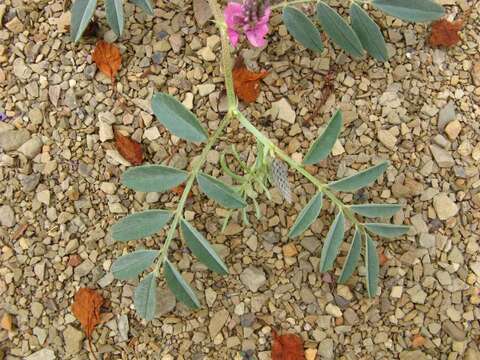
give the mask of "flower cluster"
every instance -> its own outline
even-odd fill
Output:
[[[243,3],[229,2],[224,12],[225,21],[227,26],[227,31],[231,44],[236,47],[241,33],[243,32],[253,47],[262,47],[266,45],[265,35],[268,33],[268,24],[271,12],[268,0],[244,0]]]

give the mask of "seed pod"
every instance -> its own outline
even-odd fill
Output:
[[[289,203],[293,202],[292,201],[291,188],[290,184],[288,180],[288,168],[285,163],[278,159],[274,159],[271,163],[270,168],[270,173],[272,181],[275,186],[280,192],[285,200]]]

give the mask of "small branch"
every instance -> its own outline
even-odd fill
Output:
[[[362,232],[365,232],[363,224],[358,221],[352,211],[328,188],[328,184],[323,183],[305,169],[302,165],[291,158],[255,127],[240,111],[236,110],[234,114],[243,126],[261,142],[275,153],[279,158],[287,163],[290,167],[298,172],[317,187],[319,191],[323,192],[344,214],[354,225],[359,227]]]
[[[179,222],[182,217],[184,208],[190,191],[198,173],[206,161],[207,155],[211,149],[233,118],[232,113],[228,113],[222,120],[212,136],[209,139],[201,154],[200,158],[196,161],[192,170],[190,173],[177,208],[174,214],[174,218],[171,224],[163,247],[159,252],[160,257],[156,264],[155,271],[158,277],[160,268],[167,257],[169,248]]]

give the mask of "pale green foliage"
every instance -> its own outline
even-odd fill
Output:
[[[362,58],[365,51],[380,62],[388,61],[388,54],[384,37],[380,28],[364,9],[368,8],[362,3],[367,1],[351,1],[350,13],[351,23],[349,24],[336,10],[323,1],[318,0],[316,16],[320,26],[328,35],[332,42],[347,53],[355,58]],[[372,0],[371,5],[387,14],[406,21],[419,22],[425,22],[437,20],[444,15],[444,8],[433,0]],[[283,21],[292,37],[305,47],[318,53],[323,52],[323,46],[318,29],[310,19],[299,10],[289,5],[284,8],[283,15]]]
[[[71,10],[71,38],[76,43],[81,39],[82,35],[93,17],[97,4],[97,0],[74,0]],[[124,0],[105,0],[104,3],[107,21],[110,26],[117,36],[121,36],[123,34],[125,18],[124,13]],[[150,0],[130,0],[135,4],[140,7],[150,15],[153,15],[153,6]]]

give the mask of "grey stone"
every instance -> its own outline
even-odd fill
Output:
[[[477,349],[470,347],[472,348],[468,348],[465,353],[464,360],[479,360],[480,358],[480,353]]]
[[[21,181],[23,191],[26,192],[30,192],[34,190],[37,186],[40,180],[41,175],[39,174],[34,174],[30,175],[19,175],[20,183]]]
[[[193,0],[193,11],[195,18],[196,21],[199,27],[203,27],[212,16],[212,11],[206,0]]]
[[[80,265],[75,268],[74,273],[75,278],[79,279],[86,275],[88,275],[95,266],[88,258],[87,260],[83,261]]]
[[[65,344],[65,348],[67,355],[72,355],[77,354],[81,351],[84,337],[84,333],[70,325],[69,324],[63,334]]]
[[[56,358],[54,351],[48,348],[44,348],[44,349],[38,351],[24,358],[24,360],[55,360]]]
[[[254,267],[255,266],[250,266],[244,270],[240,275],[240,279],[245,286],[253,292],[257,292],[260,287],[266,283],[266,279],[264,271],[260,268]]]
[[[438,124],[438,129],[443,132],[447,124],[454,120],[456,116],[455,109],[455,105],[453,101],[451,101],[441,109],[439,113]]]
[[[433,201],[433,205],[437,214],[438,218],[441,220],[446,220],[456,215],[459,210],[457,205],[444,193],[439,193],[434,197]]]
[[[32,302],[31,305],[31,311],[34,318],[40,318],[42,315],[44,308],[43,304],[42,304],[38,302]]]
[[[208,326],[210,337],[213,339],[221,330],[227,321],[229,316],[229,314],[227,310],[223,309],[214,314],[211,319]]]
[[[156,317],[160,317],[172,311],[175,307],[176,303],[176,299],[172,292],[167,289],[163,289],[159,288],[157,290]]]
[[[327,360],[334,359],[334,344],[332,339],[327,338],[320,342],[318,349],[318,354],[322,360]]]
[[[119,334],[119,340],[120,342],[127,341],[128,339],[129,327],[129,323],[127,315],[120,315],[118,318],[117,322]]]
[[[37,155],[39,154],[42,148],[43,144],[42,140],[37,135],[24,143],[23,145],[18,148],[18,151],[24,154],[27,158],[32,159]]]
[[[455,162],[453,158],[449,152],[443,149],[436,145],[430,145],[430,149],[434,158],[440,168],[447,168],[451,167],[455,165]]]
[[[302,239],[301,244],[304,248],[308,250],[310,253],[315,254],[319,248],[321,244],[321,241],[314,237],[306,237]]]
[[[457,341],[464,341],[466,338],[466,334],[464,330],[456,325],[456,324],[449,320],[447,320],[443,322],[442,327],[445,332],[452,338]]]
[[[0,148],[5,151],[9,151],[16,150],[26,142],[30,139],[30,133],[25,129],[18,130],[11,130],[5,131],[0,133]]]
[[[412,351],[402,351],[399,356],[400,360],[426,360],[428,359],[426,354],[419,350],[416,350]]]
[[[240,323],[242,326],[243,327],[251,327],[255,321],[256,319],[256,318],[255,314],[251,313],[247,313],[240,316]]]
[[[0,207],[0,223],[2,226],[9,227],[13,227],[15,224],[15,214],[12,208],[8,205],[4,205]]]

